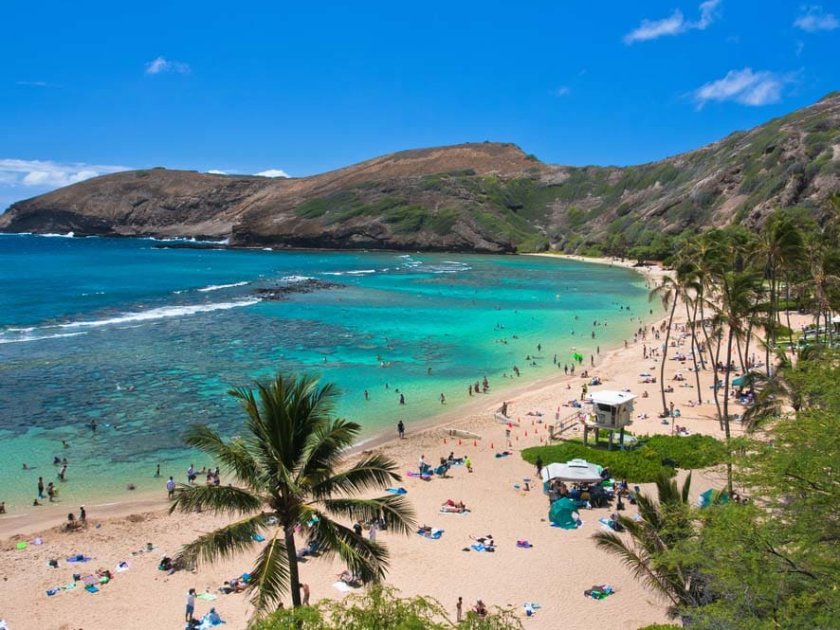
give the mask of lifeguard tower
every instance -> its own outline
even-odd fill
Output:
[[[584,421],[584,445],[588,443],[589,432],[594,431],[596,446],[602,430],[609,432],[609,444],[612,448],[615,433],[618,432],[618,444],[623,447],[624,443],[624,428],[632,424],[632,417],[634,406],[633,402],[636,396],[628,392],[614,391],[600,391],[592,393],[591,398],[592,410],[586,417]]]

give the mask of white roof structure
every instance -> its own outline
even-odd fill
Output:
[[[624,403],[634,400],[637,395],[627,392],[608,390],[604,390],[602,391],[596,391],[591,393],[591,402],[595,404],[602,404],[612,406],[618,406]]]
[[[542,468],[541,475],[544,482],[554,479],[559,479],[563,481],[580,482],[587,482],[592,483],[601,481],[600,471],[601,467],[595,464],[590,463],[582,459],[574,459],[566,463],[552,463]]]

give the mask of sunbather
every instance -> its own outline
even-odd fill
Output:
[[[356,587],[361,586],[362,582],[361,577],[347,569],[338,575],[338,579],[349,586]]]
[[[440,510],[441,512],[458,513],[462,513],[467,511],[465,504],[461,501],[456,502],[452,499],[448,499],[447,501],[443,503]]]

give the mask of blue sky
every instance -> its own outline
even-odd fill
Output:
[[[547,162],[573,165],[642,163],[691,149],[811,103],[840,86],[840,0],[821,4],[740,0],[609,2],[572,1],[364,3],[204,2],[132,3],[4,0],[2,7],[0,85],[0,207],[55,187],[112,170],[156,166],[241,173],[309,175],[400,149],[488,140],[513,142]]]

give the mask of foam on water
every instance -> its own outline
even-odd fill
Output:
[[[233,283],[217,285],[210,285],[202,288],[196,289],[200,292],[211,292],[230,288],[248,285],[250,281],[242,281]]]

